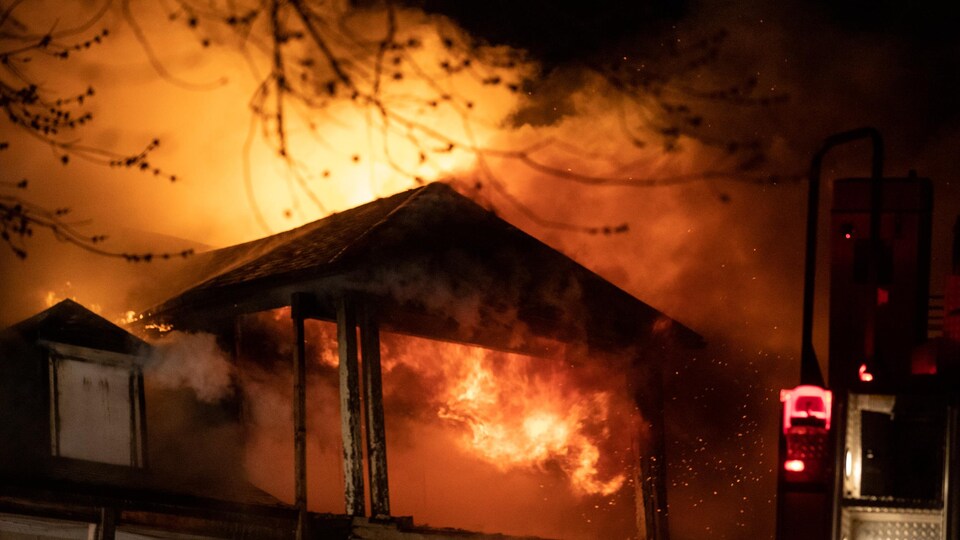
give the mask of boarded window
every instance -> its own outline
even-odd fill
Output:
[[[55,351],[50,358],[51,412],[51,445],[53,454],[58,456],[119,465],[137,466],[141,461],[141,438],[142,414],[140,403],[140,387],[138,370],[131,360],[120,355],[85,354],[75,351],[68,357]]]

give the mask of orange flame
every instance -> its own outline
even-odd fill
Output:
[[[46,308],[51,307],[60,302],[68,299],[81,304],[88,309],[99,315],[103,310],[100,304],[90,302],[86,299],[80,299],[76,289],[71,281],[66,281],[63,286],[56,289],[47,290],[43,297],[43,303]]]
[[[441,386],[437,396],[436,416],[450,425],[462,427],[461,446],[468,453],[505,471],[511,468],[544,468],[553,464],[565,473],[575,491],[582,494],[609,495],[619,490],[627,478],[622,472],[606,479],[600,470],[601,452],[599,444],[610,437],[608,422],[613,398],[610,392],[581,389],[568,371],[537,362],[560,363],[443,342],[427,344],[417,340],[415,346],[398,360],[404,364],[414,363],[419,370],[441,369]],[[433,358],[433,362],[426,366],[420,358]]]
[[[575,365],[563,358],[545,359],[384,332],[381,337],[385,413],[388,418],[388,440],[392,431],[391,418],[412,417],[435,424],[448,433],[464,455],[505,472],[523,470],[556,475],[562,474],[574,495],[613,495],[627,483],[632,441],[620,436],[630,431],[621,428],[625,421],[635,425],[637,410],[607,372],[600,376],[600,368]],[[307,325],[307,339],[314,365],[328,369],[338,366],[336,324],[311,319]],[[256,322],[272,329],[271,334],[290,337],[289,307],[257,315]],[[412,401],[403,371],[415,375],[423,394]],[[414,407],[416,414],[408,417],[404,407]]]

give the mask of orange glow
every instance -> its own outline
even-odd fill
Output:
[[[864,362],[859,368],[858,372],[859,378],[862,382],[871,382],[874,378],[873,374],[867,371],[867,366]]]
[[[607,496],[618,492],[627,482],[631,467],[625,456],[632,455],[638,412],[623,388],[624,378],[613,377],[594,360],[587,368],[564,358],[544,359],[383,332],[381,346],[385,412],[388,418],[388,440],[396,436],[390,419],[412,413],[399,408],[411,407],[409,388],[400,381],[412,374],[421,385],[421,394],[416,399],[416,417],[440,430],[467,461],[457,465],[461,468],[491,465],[502,473],[523,472],[561,478],[573,496],[594,495]],[[338,360],[335,323],[307,320],[308,351],[317,369],[337,368]],[[290,309],[286,307],[252,316],[271,335],[291,339]]]
[[[490,73],[481,80],[472,70],[452,70],[439,67],[451,63],[451,53],[442,42],[452,28],[442,37],[435,26],[421,22],[417,13],[399,12],[397,43],[415,40],[418,44],[395,54],[402,62],[396,77],[384,77],[377,81],[378,90],[374,91],[373,81],[355,80],[364,92],[374,93],[390,115],[381,115],[379,108],[359,100],[337,99],[322,107],[306,108],[306,115],[290,115],[285,119],[286,149],[294,164],[277,156],[276,141],[257,140],[251,157],[253,190],[257,204],[271,230],[284,230],[322,217],[327,214],[355,206],[432,181],[465,176],[477,168],[477,149],[488,147],[503,133],[503,122],[516,107],[520,96],[505,84],[517,80],[533,66],[485,67]],[[382,39],[386,26],[385,12],[372,11],[350,19],[350,31],[373,40]],[[504,85],[484,83],[491,77],[504,80]],[[495,48],[486,48],[486,53],[495,54]],[[286,105],[294,110],[294,99]]]
[[[460,444],[469,454],[504,471],[515,468],[538,469],[553,463],[564,472],[575,491],[582,494],[609,495],[623,487],[626,477],[622,470],[613,475],[601,473],[601,444],[610,435],[606,424],[614,401],[609,391],[591,391],[578,388],[570,374],[542,364],[543,372],[530,372],[531,364],[549,361],[496,352],[457,344],[416,342],[399,361],[426,370],[442,369],[436,414],[446,424],[459,430]],[[434,358],[434,362],[425,365],[422,358]]]
[[[798,459],[788,460],[784,462],[784,469],[791,472],[803,472],[805,468],[805,465],[803,461]]]
[[[43,302],[45,308],[49,308],[62,301],[68,299],[81,304],[86,308],[95,313],[101,314],[103,310],[101,304],[92,302],[85,298],[80,298],[72,282],[68,281],[58,290],[47,290],[44,295]]]

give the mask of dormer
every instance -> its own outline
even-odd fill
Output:
[[[50,446],[51,456],[136,467],[143,467],[145,431],[142,364],[139,356],[47,341],[42,341],[48,357]]]
[[[6,441],[18,441],[4,452],[8,463],[38,464],[75,460],[97,464],[142,468],[145,464],[146,431],[143,376],[143,355],[150,346],[126,331],[71,300],[66,300],[4,331],[0,353],[0,400],[7,414],[0,418],[0,432]]]

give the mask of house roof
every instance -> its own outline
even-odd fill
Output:
[[[488,211],[444,183],[433,183],[344,211],[284,233],[194,256],[171,281],[178,294],[145,313],[144,321],[159,321],[198,327],[241,313],[290,305],[291,292],[306,291],[319,295],[317,317],[332,318],[331,297],[356,293],[376,298],[382,324],[403,332],[511,349],[534,334],[564,341],[582,340],[626,344],[658,332],[667,333],[689,344],[701,344],[699,335]]]
[[[376,200],[343,212],[337,213],[294,229],[257,240],[205,253],[197,257],[196,264],[191,266],[189,270],[200,270],[196,277],[201,278],[184,293],[189,293],[291,274],[306,270],[318,269],[335,263],[357,245],[371,230],[383,225],[394,211],[420,196],[428,188],[419,188]]]
[[[10,327],[7,331],[12,331],[22,339],[32,343],[43,340],[126,354],[138,354],[148,346],[145,342],[120,327],[72,300],[66,299],[43,311]]]

